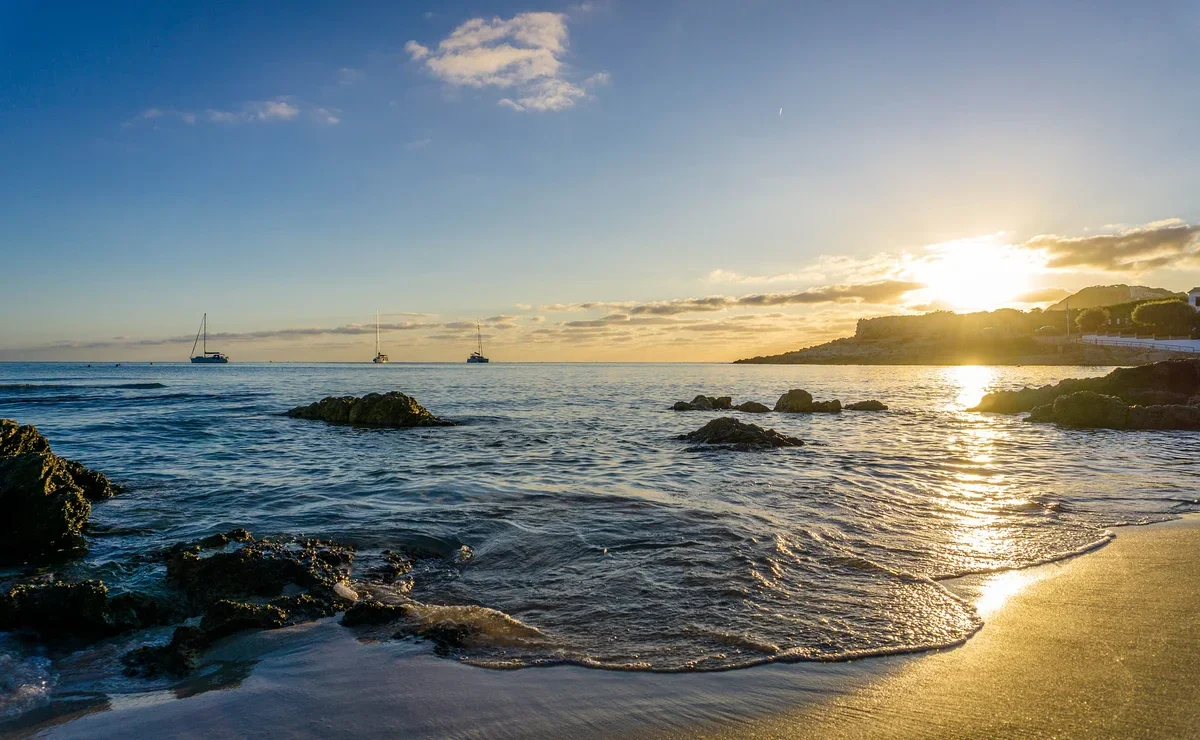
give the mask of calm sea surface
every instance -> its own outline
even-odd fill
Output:
[[[382,549],[417,545],[447,555],[419,565],[410,599],[444,610],[446,620],[477,621],[485,637],[455,658],[486,666],[516,667],[563,662],[630,670],[695,671],[737,668],[769,661],[827,660],[945,645],[971,635],[981,620],[938,582],[955,576],[1025,566],[1086,549],[1104,538],[1104,528],[1199,510],[1200,435],[1164,432],[1073,431],[1024,423],[1017,417],[965,413],[986,391],[1106,373],[1107,367],[859,367],[680,365],[173,365],[0,364],[0,417],[37,425],[60,455],[82,461],[130,487],[126,493],[94,507],[87,555],[57,570],[66,577],[100,577],[116,588],[146,588],[162,580],[161,566],[138,556],[156,548],[241,526],[261,536],[318,536],[354,544],[364,565]],[[674,436],[699,427],[721,412],[670,412],[669,404],[702,393],[767,403],[791,388],[807,388],[817,399],[883,400],[891,411],[833,415],[731,414],[805,439],[806,447],[765,452],[691,451]],[[280,412],[325,396],[401,389],[459,427],[416,430],[355,429],[286,418]],[[62,662],[5,639],[0,643],[0,711],[11,716],[81,671],[95,672],[94,687],[120,692],[116,655]]]

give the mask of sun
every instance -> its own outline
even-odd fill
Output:
[[[928,303],[957,311],[991,310],[1015,303],[1020,296],[1030,290],[1032,279],[1041,266],[1038,255],[1002,242],[999,234],[938,243],[927,247],[928,254],[909,263],[906,270],[910,278],[927,286],[921,293]]]

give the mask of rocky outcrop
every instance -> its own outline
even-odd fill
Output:
[[[772,410],[765,405],[754,401],[747,401],[733,408],[739,411],[747,413],[768,413]]]
[[[1079,391],[1057,397],[1053,403],[1034,407],[1026,420],[1032,422],[1053,423],[1072,428],[1094,428],[1148,430],[1200,430],[1200,405],[1167,404],[1139,406],[1126,404],[1120,397],[1087,391]]]
[[[732,398],[727,396],[717,397],[698,395],[690,402],[676,402],[671,408],[671,410],[678,411],[686,411],[699,410],[703,411],[720,410],[728,410],[732,409]]]
[[[60,458],[51,451],[48,441],[31,425],[22,426],[11,420],[0,419],[0,561],[22,560],[34,556],[77,548],[82,544],[81,533],[90,513],[90,502],[111,497],[116,489],[107,477],[76,462]]]
[[[358,398],[352,396],[328,397],[307,406],[296,407],[287,412],[288,416],[295,418],[321,420],[332,423],[366,426],[408,428],[417,427],[454,426],[453,422],[436,417],[411,397],[399,392],[374,393]]]
[[[239,529],[192,544],[173,547],[166,555],[167,583],[179,590],[186,614],[202,616],[198,626],[177,627],[168,645],[143,647],[124,656],[127,675],[183,674],[193,668],[200,653],[215,641],[244,629],[273,629],[334,614],[354,603],[358,594],[348,586],[354,554],[350,548],[323,540],[280,541],[254,539],[245,529]]]
[[[839,400],[826,401],[814,401],[812,395],[803,389],[792,389],[781,396],[775,404],[774,411],[788,413],[838,413],[843,409]]]
[[[752,424],[742,422],[730,417],[723,417],[712,421],[696,431],[680,436],[679,439],[709,445],[719,445],[741,450],[803,446],[803,440],[782,434],[772,429],[768,429]]]
[[[169,615],[160,604],[141,594],[121,594],[111,598],[104,582],[95,579],[72,584],[53,579],[17,584],[0,596],[0,631],[30,631],[46,638],[71,638],[97,639],[160,623]]]
[[[842,409],[852,411],[886,411],[890,407],[877,400],[866,400],[845,405]]]
[[[1117,369],[1102,378],[1068,379],[1053,385],[987,394],[972,411],[1003,413],[1017,413],[1031,410],[1037,406],[1053,404],[1058,397],[1077,392],[1085,391],[1117,397],[1127,404],[1154,405],[1193,405],[1200,401],[1200,359],[1181,359]]]

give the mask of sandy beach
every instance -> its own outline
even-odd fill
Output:
[[[330,620],[306,626],[233,638],[213,656],[242,677],[224,689],[207,680],[160,692],[82,707],[79,718],[41,729],[46,737],[241,737],[260,734],[268,725],[283,736],[310,737],[347,733],[362,737],[552,737],[567,732],[579,737],[644,736],[783,737],[1184,737],[1200,726],[1200,616],[1196,585],[1200,580],[1200,516],[1152,526],[1119,528],[1111,544],[1087,555],[1034,568],[966,579],[952,586],[976,602],[987,624],[962,647],[933,653],[830,664],[782,664],[726,673],[673,675],[601,671],[570,667],[508,671],[483,670],[433,657],[421,644],[360,642]]]
[[[1113,543],[1091,554],[1055,564],[995,577],[980,606],[987,625],[962,647],[921,657],[845,696],[742,724],[709,729],[712,737],[910,738],[915,737],[1193,737],[1200,731],[1200,563],[1200,518],[1194,516],[1156,526],[1120,528]]]

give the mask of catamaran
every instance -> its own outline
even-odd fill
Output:
[[[377,310],[376,323],[376,341],[375,345],[376,353],[372,361],[374,364],[385,364],[389,362],[389,357],[385,354],[381,353],[380,348],[379,319],[379,314]]]
[[[477,333],[478,345],[477,350],[470,355],[466,363],[474,364],[477,363],[488,363],[489,359],[482,354],[482,342],[480,325],[477,320]]]
[[[193,345],[192,354],[189,360],[193,363],[214,364],[225,364],[229,362],[229,357],[221,352],[215,351],[208,351],[206,342],[207,338],[206,332],[207,326],[207,314],[205,313],[202,320],[202,324]],[[200,343],[202,335],[203,337],[202,353],[199,356],[195,354],[196,345]]]

